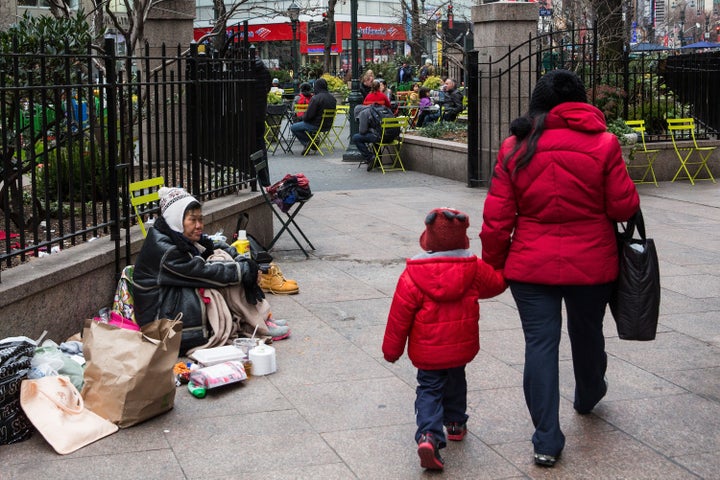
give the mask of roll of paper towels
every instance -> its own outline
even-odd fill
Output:
[[[262,376],[276,372],[276,354],[274,347],[263,344],[253,348],[249,352],[249,360],[252,361],[252,376]]]

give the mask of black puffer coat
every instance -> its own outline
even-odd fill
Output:
[[[171,230],[163,217],[159,217],[148,231],[147,237],[135,263],[133,283],[134,302],[137,321],[142,326],[158,318],[175,318],[179,312],[183,312],[183,339],[181,351],[205,343],[207,334],[204,330],[205,313],[204,305],[197,291],[198,288],[220,288],[241,284],[243,276],[252,275],[251,269],[247,262],[207,262],[205,258],[213,252],[213,243],[205,234],[200,242],[207,249],[202,253],[183,236]],[[234,258],[237,254],[235,248],[222,244],[215,247],[221,247]]]
[[[303,117],[303,121],[312,125],[319,127],[322,121],[322,115],[325,109],[336,109],[337,101],[333,95],[329,93],[326,79],[320,78],[314,82],[314,94]],[[323,128],[323,130],[329,129],[331,126],[330,124],[327,128]]]

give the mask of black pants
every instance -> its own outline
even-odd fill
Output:
[[[575,381],[575,392],[574,407],[581,411],[589,411],[605,393],[604,378],[607,366],[603,328],[603,319],[613,284],[605,284],[589,286],[553,286],[511,282],[510,287],[519,311],[526,343],[523,387],[527,406],[536,429],[532,439],[536,453],[558,455],[564,447],[565,439],[559,424],[559,377],[558,366],[562,319],[562,303],[564,299],[567,312],[567,327],[570,340]]]
[[[458,367],[440,370],[418,370],[417,375],[416,399],[415,406],[417,429],[415,437],[416,443],[425,432],[431,432],[439,442],[439,448],[445,447],[446,443],[443,426],[452,422],[465,423],[469,417],[466,413],[467,401],[467,386],[465,372],[465,365]]]

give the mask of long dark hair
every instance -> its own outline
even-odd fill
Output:
[[[531,116],[529,114],[511,121],[510,130],[511,134],[516,137],[516,143],[514,147],[503,160],[503,163],[507,169],[508,164],[516,155],[520,155],[512,172],[515,173],[528,165],[535,153],[539,139],[544,130],[544,125],[547,114],[545,111]]]

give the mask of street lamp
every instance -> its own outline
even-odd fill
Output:
[[[679,13],[680,17],[680,45],[682,48],[685,44],[684,34],[685,14],[685,6],[687,5],[683,5],[682,9]]]
[[[352,141],[352,136],[359,132],[359,126],[354,114],[355,107],[362,102],[362,96],[360,90],[358,48],[358,29],[357,20],[358,0],[350,0],[351,20],[351,71],[352,75],[351,88],[351,92],[348,97],[350,108],[349,114],[350,134],[350,139],[346,151],[343,155],[343,161],[352,162],[360,162],[363,158],[360,152]]]
[[[293,1],[287,10],[288,17],[290,18],[292,31],[292,40],[291,51],[293,70],[293,83],[295,94],[298,90],[298,84],[297,79],[299,67],[299,49],[297,43],[297,28],[299,21],[300,7]]]

